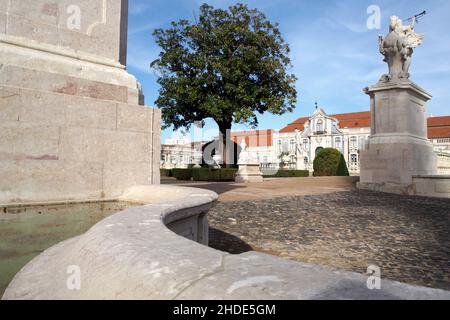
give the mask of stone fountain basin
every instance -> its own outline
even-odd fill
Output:
[[[84,234],[60,243],[48,249],[27,264],[15,277],[5,292],[3,299],[244,299],[450,299],[450,292],[442,290],[419,287],[382,279],[381,290],[368,290],[367,285],[367,276],[320,266],[292,261],[256,252],[234,255],[215,250],[206,246],[208,231],[206,213],[218,198],[216,193],[202,189],[155,185],[134,187],[127,191],[119,200],[149,204],[128,209],[105,218]],[[79,288],[73,285],[74,270],[79,270]]]

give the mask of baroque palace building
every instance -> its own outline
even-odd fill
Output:
[[[338,150],[344,155],[350,173],[354,175],[359,174],[360,162],[360,152],[364,149],[371,130],[371,116],[370,111],[329,115],[320,107],[316,106],[312,116],[299,118],[278,131],[272,129],[235,132],[231,133],[231,138],[235,143],[240,144],[245,140],[249,153],[253,153],[255,157],[263,168],[280,168],[313,171],[313,162],[317,154],[324,148],[334,148]],[[442,117],[428,117],[428,137],[434,145],[438,158],[438,169],[440,174],[450,174],[450,116]],[[162,167],[186,167],[194,161],[193,151],[186,147],[191,145],[187,143],[183,146],[163,145],[162,150],[165,158],[172,150],[177,150],[178,156],[174,159],[180,159],[180,163],[172,163],[170,166],[162,162]]]

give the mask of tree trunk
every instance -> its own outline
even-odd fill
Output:
[[[229,163],[227,158],[228,154],[227,152],[227,148],[231,142],[231,141],[227,139],[227,131],[231,129],[231,122],[227,122],[229,123],[219,123],[219,140],[221,143],[221,152],[222,160],[223,162],[222,167],[226,167]],[[233,162],[233,159],[230,159],[231,162]]]

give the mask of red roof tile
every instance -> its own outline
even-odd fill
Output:
[[[338,119],[341,128],[355,128],[370,127],[371,123],[371,116],[369,111],[361,112],[349,113],[330,115],[330,117]],[[440,117],[432,117],[428,118],[428,138],[432,139],[435,138],[450,138],[450,116],[444,116]],[[308,121],[309,117],[303,117],[296,120],[279,131],[283,133],[292,132],[296,130],[304,131],[304,124]]]

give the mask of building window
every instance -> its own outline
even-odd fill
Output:
[[[282,152],[289,153],[289,140],[288,142],[287,140],[283,142],[282,151]]]
[[[306,166],[309,162],[308,157],[305,157],[304,159],[304,163]]]
[[[295,152],[296,143],[294,139],[291,139],[290,142],[290,149],[289,149],[291,153],[294,152]]]
[[[350,148],[357,148],[357,146],[358,140],[356,136],[352,136],[350,139]]]
[[[277,140],[278,150],[280,153],[282,150],[282,141],[281,140]]]
[[[356,164],[358,163],[358,155],[356,154],[351,154],[351,164],[355,165]]]
[[[363,135],[361,138],[360,136],[359,143],[359,150],[364,150],[365,148],[365,138]]]
[[[309,149],[309,143],[308,139],[304,139],[303,142],[303,147],[305,151],[308,151]]]
[[[295,163],[296,161],[295,162],[295,157],[296,156],[292,155],[290,157],[290,163]]]
[[[342,139],[340,137],[336,137],[338,138],[335,138],[335,148],[340,151],[342,150]]]
[[[317,119],[316,127],[316,131],[319,133],[323,133],[324,130],[323,121],[324,120],[320,119],[318,121]]]

